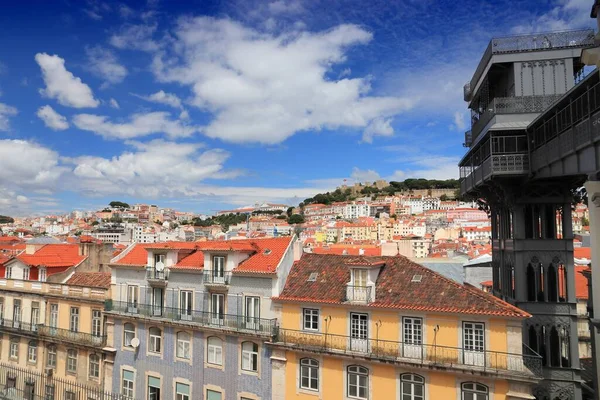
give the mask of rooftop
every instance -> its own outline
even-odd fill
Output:
[[[47,267],[70,267],[75,266],[84,261],[88,257],[79,254],[79,245],[75,244],[46,244],[35,252],[34,254],[19,254],[16,258],[25,264],[36,267],[40,266]]]
[[[97,272],[75,272],[71,277],[65,284],[71,285],[89,287],[105,288],[106,289],[110,288],[111,282],[111,273]]]

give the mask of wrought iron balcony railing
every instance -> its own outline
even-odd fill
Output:
[[[168,280],[169,273],[169,269],[165,268],[161,270],[156,269],[156,268],[151,266],[147,266],[146,269],[146,279],[149,280],[158,280],[163,281]]]
[[[223,272],[219,271],[205,270],[203,274],[203,280],[205,284],[224,285],[229,285],[231,278],[231,272]]]
[[[387,361],[419,364],[424,365],[471,369],[498,373],[499,372],[523,376],[542,377],[542,358],[528,347],[524,345],[522,354],[483,350],[478,351],[464,348],[423,344],[406,343],[395,341],[380,340],[371,338],[355,338],[347,336],[328,334],[317,334],[294,330],[284,329],[279,329],[272,343],[303,351],[323,352],[353,356],[360,356]]]
[[[0,331],[13,332],[22,332],[33,333],[37,334],[38,325],[9,319],[0,318]]]
[[[162,307],[154,305],[120,302],[110,300],[105,302],[105,311],[110,312],[115,312],[134,316],[156,318],[162,318],[167,320],[179,322],[192,323],[205,327],[238,332],[251,333],[272,336],[277,328],[277,319],[268,319],[245,316],[244,315],[215,313],[204,311],[200,311],[181,308]]]
[[[594,31],[590,29],[584,29],[582,30],[567,31],[547,33],[540,33],[525,35],[494,38],[490,41],[482,57],[470,82],[470,89],[474,90],[480,78],[493,55],[498,54],[503,54],[569,48],[578,48],[592,46],[594,45]]]
[[[98,347],[105,347],[107,338],[106,335],[94,335],[89,333],[69,331],[71,330],[52,327],[40,324],[37,328],[39,335],[45,337],[77,344]]]
[[[372,286],[359,286],[347,285],[346,292],[346,301],[352,302],[369,303],[375,299],[372,296],[373,290]]]

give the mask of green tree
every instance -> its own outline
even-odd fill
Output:
[[[90,224],[91,226],[95,226],[99,225],[99,222],[96,220],[94,221]]]
[[[288,207],[287,211],[286,212],[287,217],[289,218],[293,213],[294,207]]]
[[[582,226],[589,226],[590,223],[589,222],[588,218],[584,217],[582,217]]]
[[[14,223],[14,219],[12,217],[8,216],[0,215],[0,224],[7,223]]]
[[[115,208],[121,208],[126,209],[130,208],[129,204],[124,202],[118,201],[111,201],[109,204],[110,207]]]
[[[304,222],[304,218],[302,215],[298,214],[294,214],[288,218],[288,223],[293,224],[299,224]]]
[[[448,201],[449,199],[447,195],[446,194],[442,194],[440,197],[440,200],[443,201]]]

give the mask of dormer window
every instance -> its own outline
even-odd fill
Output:
[[[367,275],[368,271],[364,269],[355,269],[353,270],[354,278],[354,286],[359,287],[366,287],[367,285]]]
[[[213,267],[212,265],[213,278],[224,278],[225,257],[223,256],[214,256],[213,259]]]
[[[157,265],[160,265],[165,266],[166,256],[165,254],[155,254],[154,257],[154,266],[156,269]]]
[[[25,267],[24,269],[23,267],[23,280],[29,280],[30,276],[30,269],[29,267]]]
[[[40,282],[46,282],[47,275],[47,271],[46,268],[40,268],[39,271],[38,277]]]
[[[12,266],[7,266],[5,272],[5,278],[8,279],[12,279]]]

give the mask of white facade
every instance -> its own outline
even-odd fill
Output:
[[[345,206],[343,217],[347,219],[354,219],[362,217],[366,217],[370,216],[370,205],[366,202],[359,203],[355,202],[350,203]]]

